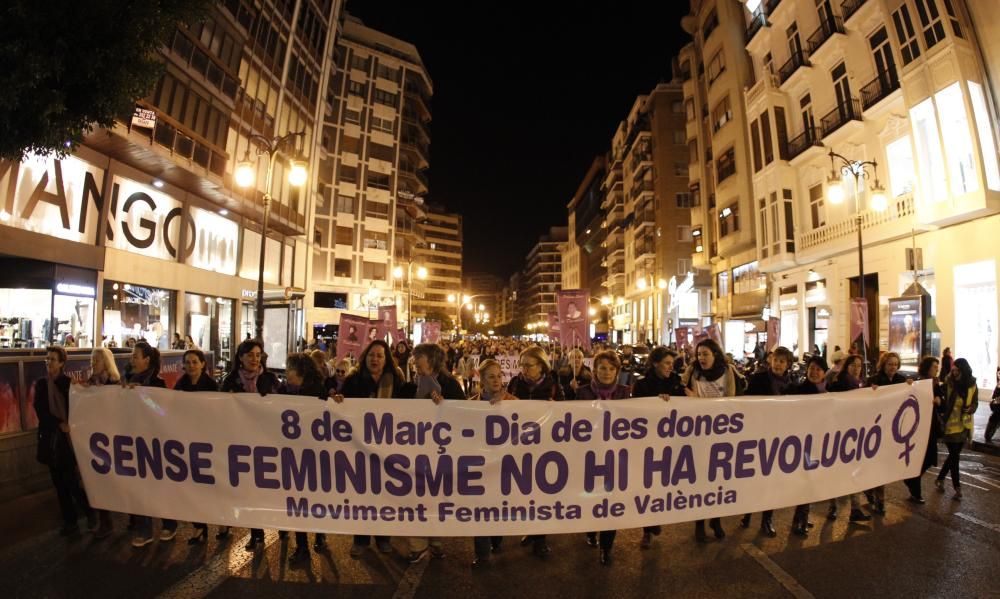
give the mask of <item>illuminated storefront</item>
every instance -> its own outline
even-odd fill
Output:
[[[53,343],[70,346],[94,347],[96,272],[88,270],[32,260],[0,257],[0,348],[38,348]]]

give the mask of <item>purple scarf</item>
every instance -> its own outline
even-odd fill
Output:
[[[238,370],[239,375],[243,388],[244,392],[257,392],[257,380],[262,372],[262,368],[260,367],[255,371],[249,371],[241,367]]]
[[[600,384],[595,377],[590,384],[591,389],[598,399],[605,400],[614,399],[614,394],[617,388],[617,382],[608,385]]]

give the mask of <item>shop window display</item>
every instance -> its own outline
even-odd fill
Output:
[[[105,345],[109,347],[126,347],[139,340],[144,340],[161,350],[169,349],[171,334],[174,329],[172,317],[177,294],[174,291],[145,287],[112,281],[105,281],[103,307]]]
[[[220,367],[227,368],[233,351],[233,314],[234,300],[188,293],[186,297],[186,330],[193,340],[198,349],[208,352],[212,352],[218,357]]]

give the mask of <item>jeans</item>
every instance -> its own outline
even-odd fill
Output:
[[[952,483],[955,488],[960,487],[959,471],[960,455],[965,442],[945,442],[948,452],[948,456],[936,480],[944,480],[948,473],[951,472]]]
[[[147,516],[135,515],[135,527],[137,532],[145,538],[152,537],[152,518]],[[162,519],[162,529],[172,531],[176,530],[178,525],[176,520],[168,519]]]

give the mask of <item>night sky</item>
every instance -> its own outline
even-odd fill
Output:
[[[566,207],[594,157],[608,151],[617,123],[625,118],[635,98],[670,77],[671,57],[690,39],[680,27],[680,18],[689,11],[687,0],[600,3],[537,1],[531,2],[453,2],[406,0],[347,0],[347,10],[370,27],[416,45],[434,83],[429,201],[440,203],[464,216],[464,272],[483,271],[506,277],[522,267],[528,250],[549,227],[566,223]]]

